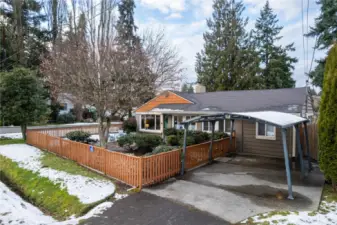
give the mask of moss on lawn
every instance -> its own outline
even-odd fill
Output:
[[[48,167],[57,170],[66,172],[70,174],[76,175],[80,175],[92,178],[94,178],[102,180],[106,180],[108,179],[103,176],[99,175],[99,174],[94,172],[79,165],[75,162],[70,160],[59,157],[51,153],[47,152],[44,151],[43,156],[41,159],[41,162],[43,167]]]
[[[0,145],[16,144],[22,144],[26,142],[22,139],[1,139],[0,137]]]
[[[72,215],[78,216],[82,215],[92,208],[96,204],[84,204],[75,196],[69,195],[66,189],[61,189],[60,184],[55,184],[47,178],[41,177],[36,173],[19,167],[16,163],[5,157],[0,155],[0,179],[25,199],[41,209],[41,210],[59,220],[63,220]]]

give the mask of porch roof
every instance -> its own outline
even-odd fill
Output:
[[[259,122],[264,122],[281,128],[285,128],[308,121],[306,118],[300,117],[292,114],[280,112],[272,111],[258,111],[256,112],[227,112],[201,116],[187,120],[182,122],[183,124],[187,124],[191,123],[209,121],[215,121],[227,119],[236,120],[253,120]]]

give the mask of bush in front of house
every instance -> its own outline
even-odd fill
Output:
[[[177,135],[169,135],[171,136],[167,136],[166,139],[166,143],[170,146],[178,146],[179,144],[179,137],[178,139]]]
[[[129,134],[122,136],[118,138],[117,142],[119,146],[129,151],[134,150],[135,150],[135,135],[133,134]]]
[[[70,140],[78,142],[87,143],[89,138],[91,135],[90,133],[82,131],[71,131],[73,132],[68,132],[66,135],[66,137]]]
[[[142,150],[145,152],[150,152],[156,147],[162,144],[163,142],[162,138],[161,137],[157,135],[146,134],[142,134],[136,133],[138,134],[128,134],[118,139],[117,142],[119,146],[124,148],[128,150]]]
[[[61,124],[74,123],[76,120],[75,114],[74,116],[70,111],[69,113],[63,114],[58,115],[56,121],[56,123]]]
[[[167,128],[165,129],[164,130],[164,136],[178,135],[177,134],[177,129],[173,128]]]
[[[209,141],[210,139],[210,137],[208,133],[207,132],[197,131],[192,131],[190,135],[191,136],[195,139],[194,140],[195,144],[198,144]]]
[[[177,146],[170,146],[164,145],[160,145],[156,147],[155,147],[153,151],[152,150],[152,154],[157,154],[170,151],[175,150],[180,148]]]
[[[194,145],[196,144],[200,144],[195,142],[195,138],[192,136],[187,136],[186,139],[186,146]],[[179,141],[179,145],[182,146],[183,146],[184,142],[184,138],[181,138]]]
[[[217,140],[222,139],[230,136],[226,133],[224,132],[214,132],[214,140]]]
[[[128,134],[132,132],[136,132],[137,130],[137,122],[135,118],[134,117],[130,117],[132,118],[129,118],[123,122],[123,128],[124,132]]]

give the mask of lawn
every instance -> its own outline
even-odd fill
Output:
[[[0,145],[16,144],[21,144],[26,142],[22,139],[14,139],[0,138]]]
[[[321,202],[318,211],[303,211],[299,212],[295,211],[278,211],[261,214],[257,215],[253,217],[249,218],[241,223],[242,224],[253,225],[257,224],[268,225],[276,224],[293,225],[315,224],[319,225],[332,224],[337,224],[337,193],[333,191],[332,186],[326,184],[323,190]]]
[[[107,180],[107,178],[96,173],[77,164],[76,162],[59,157],[54,154],[47,152],[43,152],[43,157],[42,155],[41,162],[43,167],[48,167],[59,171],[63,171],[70,174],[83,176],[102,180]]]
[[[66,189],[62,189],[60,184],[56,184],[47,178],[39,176],[37,173],[19,167],[18,164],[7,158],[0,155],[0,180],[25,199],[37,206],[44,212],[62,221],[72,215],[76,215],[78,216],[83,214],[93,207],[93,205],[86,204],[82,204],[76,196],[69,195]]]

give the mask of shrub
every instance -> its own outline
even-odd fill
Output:
[[[135,137],[135,143],[138,149],[145,149],[149,151],[151,151],[156,147],[163,143],[163,141],[161,137],[157,135],[145,134],[136,134]]]
[[[192,137],[193,135],[195,144],[199,144],[204,142],[209,141],[210,138],[208,133],[207,132],[197,131],[193,131],[191,134]]]
[[[228,137],[230,136],[226,133],[224,132],[214,132],[214,140],[222,139]]]
[[[90,133],[82,131],[73,131],[68,133],[67,132],[66,137],[70,140],[78,142],[87,143],[89,138],[91,135]]]
[[[131,118],[130,118],[127,120],[123,122],[123,128],[124,132],[126,132],[128,134],[132,132],[136,132],[137,130],[137,122],[135,118],[133,117]]]
[[[69,111],[69,113],[58,115],[57,118],[56,123],[61,124],[74,123],[76,121],[76,117],[71,113]]]
[[[166,136],[177,135],[177,130],[174,128],[167,128],[165,129],[164,130],[164,135]]]
[[[157,135],[145,134],[127,134],[127,135],[120,137],[117,141],[117,142],[119,146],[129,150],[136,150],[141,149],[146,151],[147,152],[151,151],[156,147],[163,143],[162,139],[161,137]]]
[[[127,134],[129,135],[122,136],[118,138],[117,142],[119,146],[124,148],[128,150],[135,150],[135,135],[131,134]]]
[[[152,152],[152,154],[157,154],[170,151],[180,148],[177,146],[170,146],[164,145],[160,145],[156,147],[155,148]]]
[[[169,135],[171,136],[167,136],[166,139],[167,144],[171,146],[175,146],[179,145],[179,140],[177,136],[175,135]]]
[[[198,143],[195,142],[195,138],[192,136],[187,136],[186,139],[186,146],[188,146],[193,145]],[[184,138],[181,138],[179,141],[179,145],[182,146],[183,146],[184,142]]]

